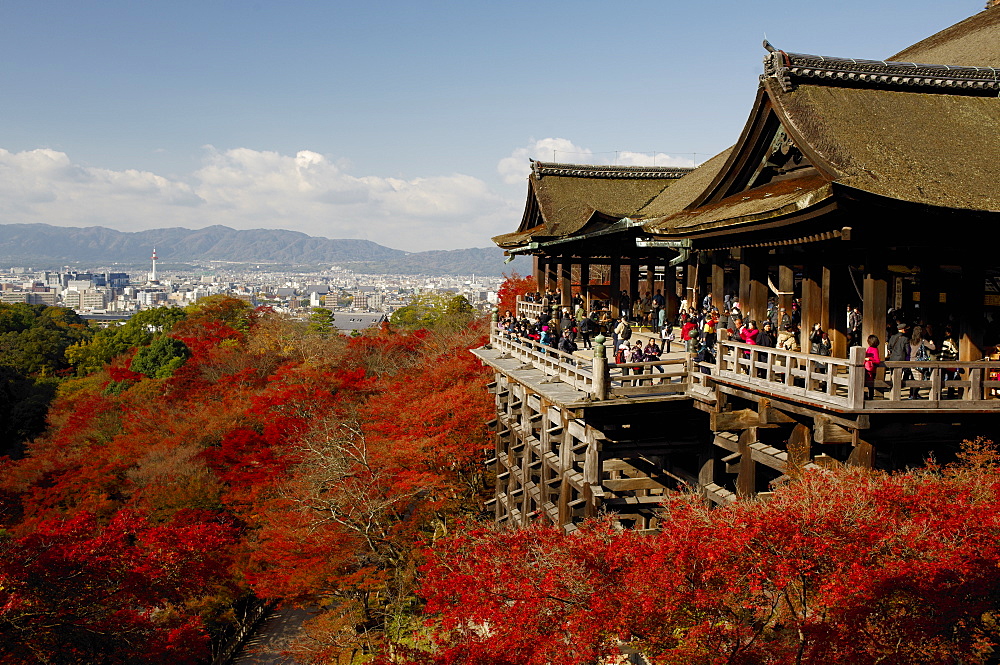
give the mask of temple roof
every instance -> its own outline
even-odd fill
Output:
[[[919,42],[890,57],[892,61],[948,63],[954,65],[1000,66],[1000,6],[983,11],[969,18],[939,32]]]
[[[581,231],[595,220],[610,223],[625,217],[636,217],[643,208],[649,205],[670,186],[692,169],[679,167],[649,167],[566,164],[532,161],[532,173],[529,179],[528,199],[518,232],[498,236],[492,239],[501,247],[509,248],[525,244],[535,238],[563,237]]]
[[[767,87],[778,116],[800,144],[800,148],[837,183],[893,199],[949,208],[1000,211],[1000,187],[996,186],[1000,156],[1000,99],[992,97],[815,85],[803,85],[790,92],[782,92],[775,81],[767,81]]]

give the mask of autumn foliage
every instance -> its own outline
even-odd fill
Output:
[[[234,607],[252,596],[333,607],[317,629],[319,654],[373,650],[388,640],[400,614],[410,611],[418,545],[456,515],[474,510],[483,483],[481,462],[491,404],[484,370],[467,350],[481,341],[483,322],[471,322],[461,330],[400,332],[387,329],[353,338],[316,334],[303,325],[232,299],[216,298],[134,329],[100,336],[98,349],[75,348],[81,376],[63,383],[48,416],[49,431],[30,444],[23,460],[0,460],[0,663],[59,662],[146,663],[204,662],[232,628]],[[108,364],[97,364],[115,350]]]
[[[500,528],[481,519],[482,502],[491,482],[484,465],[494,404],[485,386],[489,374],[467,350],[484,342],[486,321],[452,317],[432,329],[383,329],[352,338],[328,333],[229,298],[212,298],[186,310],[150,311],[129,326],[83,338],[66,353],[78,376],[61,382],[44,434],[30,443],[23,459],[0,459],[0,663],[205,663],[233,632],[243,609],[262,598],[321,609],[290,649],[301,662],[548,665],[617,662],[625,649],[639,650],[650,663],[760,664],[773,663],[987,663],[1000,637],[1000,464],[991,443],[969,442],[959,463],[891,475],[850,469],[811,471],[769,498],[708,510],[700,498],[678,494],[664,505],[659,534],[623,530],[609,518],[587,523],[571,535],[541,524],[521,529]],[[528,283],[509,280],[501,291],[509,297],[531,289]]]
[[[513,272],[509,275],[505,275],[506,279],[498,290],[497,294],[498,300],[498,306],[501,316],[505,311],[516,312],[516,305],[518,297],[523,297],[526,293],[535,291],[537,288],[536,279],[532,276],[521,277],[517,272]]]
[[[623,645],[641,651],[651,663],[984,663],[1000,636],[995,617],[1000,605],[1000,473],[992,450],[976,441],[962,464],[892,475],[851,470],[811,472],[766,500],[747,501],[711,511],[693,497],[679,497],[664,506],[662,532],[654,535],[618,529],[609,521],[598,521],[569,536],[542,524],[519,530],[474,526],[438,544],[424,570],[423,584],[432,635],[426,651],[411,653],[407,662],[561,664],[605,661],[621,654]]]

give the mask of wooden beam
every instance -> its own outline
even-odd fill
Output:
[[[794,404],[790,402],[781,402],[780,408],[785,411],[805,416],[812,417],[820,413],[824,413],[834,422],[842,424],[848,428],[867,429],[870,425],[870,417],[866,414],[860,414],[852,418],[848,418],[828,413],[819,409],[802,404]],[[717,384],[717,388],[723,393],[756,401],[760,396],[755,393],[728,385]]]
[[[760,421],[758,413],[751,409],[742,409],[737,411],[710,413],[710,427],[713,431],[736,430],[744,430],[748,428],[758,426]]]
[[[810,428],[803,424],[797,424],[793,429],[786,444],[787,452],[787,458],[789,463],[787,474],[792,475],[809,463],[811,458],[811,435]]]
[[[655,478],[630,478],[611,480],[605,480],[601,483],[605,490],[616,492],[657,489],[663,489],[667,487],[664,483],[656,479]]]
[[[752,497],[756,492],[756,463],[753,458],[753,452],[750,445],[757,442],[757,432],[756,428],[745,429],[739,439],[739,450],[741,454],[739,475],[736,480],[736,486],[737,494],[742,497]]]
[[[705,496],[718,505],[727,505],[737,500],[736,494],[714,483],[710,483],[702,487]]]
[[[848,466],[854,466],[869,469],[874,468],[874,448],[872,444],[860,438],[859,433],[855,429],[854,434],[854,446],[847,462]]]
[[[766,398],[761,398],[758,403],[759,422],[760,426],[764,426],[791,423],[797,422],[794,418],[778,408],[776,408],[772,405],[772,401]]]
[[[855,429],[850,429],[832,421],[829,417],[819,414],[814,417],[813,438],[817,443],[824,444],[834,444],[853,443]]]

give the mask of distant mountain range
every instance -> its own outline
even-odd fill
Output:
[[[383,246],[367,240],[314,237],[300,232],[274,229],[238,230],[219,225],[198,229],[168,228],[131,232],[123,232],[102,227],[58,227],[45,224],[0,224],[0,262],[22,265],[42,263],[143,263],[148,261],[154,246],[161,261],[172,262],[202,261],[255,262],[306,265],[340,264],[362,272],[410,274],[468,274],[497,275],[514,270],[524,274],[531,268],[528,259],[520,258],[508,265],[504,264],[502,251],[497,248],[479,248],[445,251],[441,250],[411,253]]]

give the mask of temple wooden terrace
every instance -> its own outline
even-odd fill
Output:
[[[655,529],[656,503],[666,490],[687,486],[719,504],[769,491],[809,465],[851,464],[891,469],[922,463],[930,454],[946,459],[964,438],[993,437],[1000,410],[1000,263],[993,239],[1000,220],[1000,98],[1000,9],[988,9],[883,61],[789,53],[765,43],[764,72],[744,130],[734,146],[694,169],[532,163],[527,202],[519,229],[494,239],[508,254],[532,255],[539,290],[557,292],[564,307],[579,296],[587,310],[621,315],[624,301],[661,292],[668,321],[686,304],[724,308],[724,296],[738,302],[745,319],[759,321],[796,310],[801,332],[818,327],[829,335],[832,356],[772,348],[719,339],[712,362],[696,362],[691,353],[667,353],[657,362],[616,364],[602,343],[589,353],[566,354],[495,328],[488,346],[474,352],[496,372],[496,519],[519,523],[543,517],[570,530],[579,519],[610,509],[629,525]],[[940,341],[947,329],[957,342],[958,360],[884,361],[866,381],[864,341],[875,335],[881,349],[898,322],[921,325]],[[517,316],[534,320],[541,304],[520,301]],[[858,308],[860,331],[850,326],[851,309]]]

